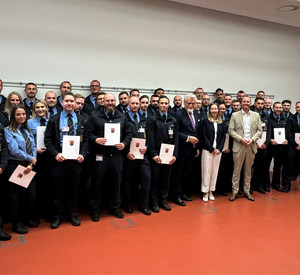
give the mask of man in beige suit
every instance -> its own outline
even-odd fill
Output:
[[[250,194],[250,190],[251,170],[254,160],[255,155],[257,151],[257,147],[256,142],[260,137],[262,133],[262,127],[260,117],[258,113],[250,111],[251,99],[246,96],[241,99],[242,110],[232,114],[230,122],[228,131],[234,140],[233,145],[233,152],[234,168],[232,180],[232,190],[233,188],[232,196],[228,199],[231,201],[235,200],[239,189],[240,173],[243,166],[244,166],[244,193],[246,198],[254,202],[254,198]]]

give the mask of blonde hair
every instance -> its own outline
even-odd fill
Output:
[[[219,105],[216,103],[211,103],[209,106],[209,113],[207,117],[208,121],[212,123],[214,122],[214,120],[211,114],[211,106],[215,105],[216,107],[217,105],[218,111],[216,122],[219,124],[223,122],[219,111]]]
[[[10,103],[11,99],[13,95],[17,95],[20,101],[19,105],[17,106],[20,107],[24,107],[24,103],[23,102],[22,97],[18,92],[14,91],[10,93],[9,94],[7,97],[6,104],[5,102],[4,112],[8,114],[9,115],[11,115],[12,108],[13,108]]]
[[[36,100],[36,101],[33,106],[32,114],[32,118],[36,118],[37,116],[35,110],[35,108],[38,103],[43,104],[46,108],[45,117],[48,118],[48,106],[45,100]]]

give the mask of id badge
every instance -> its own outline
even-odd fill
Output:
[[[139,133],[144,133],[145,131],[146,130],[142,127],[139,129]]]
[[[174,132],[173,129],[169,129],[168,132],[168,133],[170,137],[170,139],[173,139]]]
[[[68,135],[69,131],[69,127],[66,126],[61,128],[62,135]]]
[[[96,154],[96,161],[103,161],[103,155]]]

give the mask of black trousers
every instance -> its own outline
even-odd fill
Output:
[[[270,150],[271,154],[274,159],[273,175],[272,180],[272,186],[275,187],[279,187],[281,182],[281,174],[282,176],[282,186],[285,187],[289,188],[291,187],[291,183],[288,178],[288,146],[286,145],[277,145],[272,147]]]
[[[99,161],[94,160],[92,172],[91,186],[90,195],[90,204],[91,212],[95,213],[99,213],[101,209],[101,193],[105,184],[108,186],[109,198],[109,206],[111,209],[115,209],[119,208],[121,204],[121,200],[120,189],[122,177],[123,167],[123,156],[120,154],[113,156],[103,156],[103,160]],[[104,182],[105,178],[108,181]]]
[[[150,163],[147,156],[144,156],[144,159],[140,160],[134,160],[124,159],[124,164],[123,180],[124,190],[125,197],[124,198],[124,202],[127,206],[131,206],[134,204],[136,191],[137,189],[138,203],[142,208],[148,208],[151,174]]]
[[[51,175],[52,173],[52,200],[53,206],[52,215],[54,219],[61,218],[65,213],[68,217],[77,216],[78,192],[79,180],[80,182],[81,167],[82,165],[75,160],[66,160],[62,162],[59,162],[55,160],[52,160]]]
[[[172,168],[170,186],[170,195],[172,199],[176,199],[181,198],[182,195],[185,195],[190,196],[192,193],[192,183],[190,180],[191,173],[195,156],[193,155],[183,156],[185,155],[180,155],[180,151],[177,159]]]
[[[217,181],[216,186],[216,192],[230,192],[232,189],[232,184],[233,164],[233,157],[232,152],[226,153],[223,152],[222,154],[219,168]]]
[[[11,222],[14,224],[23,222],[29,219],[33,219],[37,218],[36,207],[36,181],[34,177],[27,189],[15,184],[7,181],[8,185],[8,189],[10,201],[10,210]],[[5,172],[7,180],[9,179],[11,175],[17,167],[19,165],[26,166],[30,163],[28,162],[12,160],[8,160],[8,165]]]
[[[151,181],[150,194],[150,198],[152,203],[158,203],[159,200],[166,200],[168,196],[169,190],[169,184],[171,171],[172,167],[171,165],[163,164],[158,164],[152,160],[151,159],[150,165],[151,163]]]
[[[300,173],[300,150],[296,150],[296,149],[289,147],[288,154],[288,178],[291,180],[295,180]]]
[[[263,188],[264,189],[269,186],[269,166],[268,153],[267,149],[258,149],[254,159],[253,172],[251,182],[251,187],[255,189],[259,188]]]

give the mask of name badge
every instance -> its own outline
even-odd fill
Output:
[[[96,161],[103,161],[103,155],[96,154]]]
[[[67,126],[63,127],[61,129],[62,132],[69,132],[69,127]]]
[[[174,133],[173,129],[169,129],[168,132],[168,133],[170,136],[174,134]]]
[[[265,127],[267,125],[264,123],[262,123],[262,127]]]
[[[139,127],[139,133],[144,133],[145,131],[145,129],[141,127],[140,129]]]

